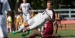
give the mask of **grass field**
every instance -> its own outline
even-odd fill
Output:
[[[18,34],[9,33],[9,38],[23,38],[21,35],[24,33],[16,33]],[[27,38],[32,34],[30,34],[25,37],[26,38]]]
[[[64,30],[62,31],[58,31],[58,33],[60,36],[60,38],[75,38],[75,30]]]
[[[31,35],[34,33],[32,33],[24,37],[20,36],[24,33],[16,33],[18,34],[9,33],[8,36],[9,34],[9,38],[27,38]],[[37,36],[37,38],[38,38],[38,37]]]
[[[59,38],[75,38],[75,30],[64,30],[62,31],[58,31]],[[9,33],[9,38],[23,38],[21,35],[22,33],[15,34]],[[33,33],[30,34],[25,37],[25,38],[29,38],[27,37],[29,36]],[[38,38],[38,37],[37,36],[37,38]]]

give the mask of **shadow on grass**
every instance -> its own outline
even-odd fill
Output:
[[[61,36],[53,36],[50,38],[61,38]],[[27,37],[22,37],[25,38],[29,38]],[[37,37],[36,36],[36,38],[37,38]]]
[[[27,37],[22,37],[25,38],[29,38]]]
[[[71,37],[75,37],[75,35],[68,35],[64,36],[58,35],[60,36],[52,36],[52,38],[60,38]],[[29,38],[27,37],[22,37],[25,38]]]
[[[60,34],[59,36],[52,36],[52,38],[61,38]]]
[[[69,37],[75,37],[75,35],[71,35],[61,36],[59,34],[58,38],[62,38]]]
[[[65,36],[58,36],[61,37],[75,37],[75,35],[67,35]]]

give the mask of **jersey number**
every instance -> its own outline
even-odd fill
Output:
[[[4,3],[0,2],[0,14],[2,14],[2,8],[3,4]]]

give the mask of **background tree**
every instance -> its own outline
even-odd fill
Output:
[[[12,13],[10,14],[12,18],[12,25],[11,26],[13,32],[15,29],[14,18],[14,16],[15,4],[16,1],[14,0],[8,0],[12,11]]]
[[[53,0],[53,7],[54,9],[58,9],[59,7],[60,0]]]

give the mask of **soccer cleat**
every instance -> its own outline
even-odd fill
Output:
[[[16,32],[11,32],[14,34],[16,34]]]
[[[30,32],[31,31],[27,31],[21,35],[23,37],[29,34]]]
[[[19,33],[19,31],[14,31],[13,34],[15,34]]]
[[[32,33],[32,30],[30,30],[30,33]]]

